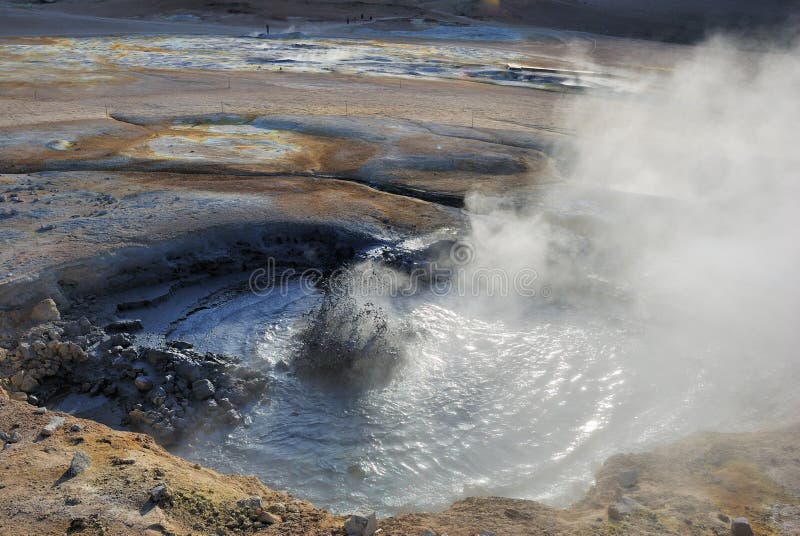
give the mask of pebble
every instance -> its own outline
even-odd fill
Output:
[[[38,415],[45,414],[47,411],[46,407],[38,407],[34,409],[33,413]]]

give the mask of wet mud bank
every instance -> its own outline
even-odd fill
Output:
[[[132,247],[50,268],[29,279],[0,286],[0,300],[9,307],[0,313],[0,375],[12,398],[40,405],[58,406],[80,415],[89,416],[110,425],[148,432],[165,444],[174,444],[188,430],[217,430],[242,424],[246,419],[241,410],[255,400],[267,397],[270,383],[269,366],[242,362],[242,357],[195,350],[190,342],[169,339],[167,332],[156,340],[140,336],[145,327],[136,316],[173,298],[184,289],[227,289],[233,292],[251,292],[252,274],[260,274],[260,288],[287,283],[278,279],[288,273],[289,279],[311,269],[318,278],[359,257],[366,249],[382,243],[374,236],[332,226],[305,224],[277,224],[206,229],[187,237],[143,247]]]

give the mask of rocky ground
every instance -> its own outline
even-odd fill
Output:
[[[4,390],[0,390],[0,436],[3,442],[0,465],[0,530],[11,535],[79,534],[345,534],[346,521],[353,534],[371,534],[377,526],[378,534],[397,535],[574,535],[591,534],[794,535],[800,533],[800,426],[753,434],[697,434],[685,440],[644,453],[614,456],[598,471],[596,483],[584,499],[564,511],[530,501],[492,497],[476,497],[460,501],[441,513],[411,514],[380,520],[366,531],[351,529],[359,523],[314,508],[306,502],[266,488],[256,477],[222,475],[169,454],[148,435],[111,430],[106,426],[10,399]]]

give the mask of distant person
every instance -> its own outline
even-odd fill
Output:
[[[266,26],[266,32],[268,36],[270,33],[270,27],[268,23]]]

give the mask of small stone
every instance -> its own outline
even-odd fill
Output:
[[[65,505],[70,506],[75,506],[82,503],[82,500],[78,497],[72,496],[65,498]]]
[[[429,529],[425,529],[422,533],[422,535],[420,536],[437,536],[437,534],[433,531]]]
[[[71,478],[77,476],[87,470],[91,466],[91,461],[87,453],[82,450],[77,450],[72,459],[69,467],[66,473],[67,478]]]
[[[108,344],[113,348],[119,347],[120,349],[118,351],[114,351],[114,353],[119,353],[125,348],[130,347],[133,343],[133,337],[126,333],[114,333],[110,338]]]
[[[206,379],[201,379],[192,383],[192,390],[195,397],[199,400],[205,400],[209,398],[215,394],[215,388],[213,384],[210,380]]]
[[[286,505],[283,503],[277,502],[279,503],[274,503],[270,505],[267,509],[267,511],[273,514],[279,515],[281,516],[286,514],[287,510]]]
[[[143,375],[139,375],[134,380],[134,384],[139,391],[148,391],[153,388],[153,381],[148,377]]]
[[[754,534],[752,529],[747,519],[743,517],[734,518],[731,522],[731,536],[753,536]]]
[[[240,500],[236,503],[238,507],[246,509],[250,512],[255,512],[255,511],[263,508],[263,502],[261,496],[252,496],[248,498]]]
[[[45,414],[47,411],[46,407],[38,407],[34,409],[33,413],[39,415]]]
[[[82,431],[83,427],[79,424],[75,423],[76,424],[72,424],[69,429],[70,432],[78,432]]]
[[[344,528],[347,536],[371,536],[377,531],[377,523],[376,514],[373,512],[367,516],[355,515],[350,516],[344,523]]]
[[[69,531],[81,531],[87,528],[87,524],[84,518],[78,517],[80,518],[73,518],[70,522]]]
[[[160,484],[151,489],[150,494],[150,500],[155,504],[160,504],[163,502],[169,501],[171,499],[171,495],[167,488],[166,484]]]
[[[52,435],[60,428],[64,425],[65,421],[63,417],[58,416],[52,418],[48,424],[44,427],[40,433],[44,437],[48,437]]]
[[[485,529],[481,529],[479,533],[479,536],[496,536],[496,532]]]
[[[21,436],[18,431],[14,430],[8,435],[7,443],[17,443],[22,440]]]
[[[257,518],[259,522],[269,525],[275,524],[279,524],[282,522],[282,518],[279,516],[263,510],[259,513]]]
[[[24,402],[28,400],[28,394],[24,392],[20,391],[9,392],[9,397],[13,400],[20,401]]]

